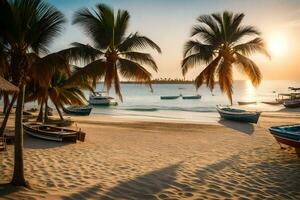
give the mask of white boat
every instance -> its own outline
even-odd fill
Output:
[[[117,103],[113,97],[107,96],[109,95],[105,92],[95,92],[94,94],[90,95],[89,99],[89,103],[92,105],[105,106],[113,105],[117,105]]]

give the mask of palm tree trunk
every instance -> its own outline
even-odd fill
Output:
[[[23,127],[22,123],[23,115],[23,107],[24,101],[25,87],[25,83],[24,85],[20,86],[20,91],[18,95],[16,112],[15,127],[15,135],[14,156],[14,169],[12,181],[12,184],[16,186],[26,186],[26,183],[24,175],[24,171],[23,152]]]
[[[45,106],[44,119],[44,123],[47,123],[48,119],[48,94],[46,94],[45,103],[44,101]]]
[[[43,122],[43,110],[44,100],[42,100],[40,107],[39,113],[37,118],[37,122]]]
[[[62,114],[59,108],[58,108],[57,104],[54,103],[55,106],[57,110],[61,120],[63,121],[64,119]]]
[[[3,110],[3,114],[6,114],[7,111],[9,106],[9,97],[7,93],[4,93],[3,96],[3,104],[4,102]]]
[[[18,95],[16,94],[18,93],[15,93],[12,98],[11,102],[6,110],[4,119],[1,126],[0,131],[0,136],[2,136],[4,132],[9,116],[14,103],[15,103],[15,101]]]

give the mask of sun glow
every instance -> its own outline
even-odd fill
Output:
[[[272,57],[273,56],[280,56],[286,53],[288,45],[287,46],[287,41],[283,34],[277,34],[270,37],[267,43],[267,47]]]

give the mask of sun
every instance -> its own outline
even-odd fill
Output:
[[[287,41],[283,34],[276,34],[272,36],[271,36],[267,42],[267,47],[272,57],[273,56],[280,56],[286,53],[287,49]]]

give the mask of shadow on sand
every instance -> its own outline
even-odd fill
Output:
[[[85,199],[89,198],[100,199],[156,199],[155,195],[170,187],[175,182],[176,178],[176,172],[180,165],[179,163],[173,165],[150,172],[134,178],[134,179],[119,183],[118,185],[112,188],[106,192],[101,192],[102,190],[100,184],[85,189],[85,190],[74,193],[69,196],[62,197],[62,199],[66,200]]]
[[[24,148],[33,149],[46,149],[60,147],[71,144],[73,143],[67,143],[51,141],[44,140],[36,138],[29,136],[26,134],[24,134]]]
[[[299,186],[300,175],[299,171],[300,167],[300,160],[294,155],[285,156],[286,154],[277,149],[270,150],[257,148],[250,152],[239,154],[239,156],[235,155],[200,169],[196,172],[197,178],[195,181],[201,191],[203,191],[201,198],[206,198],[211,194],[220,197],[235,198],[243,196],[249,199],[264,199],[268,198],[273,199],[300,199],[300,184]]]
[[[237,131],[240,132],[250,135],[252,135],[254,133],[255,129],[254,130],[254,125],[250,123],[245,123],[232,121],[226,120],[225,120],[222,119],[217,122],[222,125]]]

